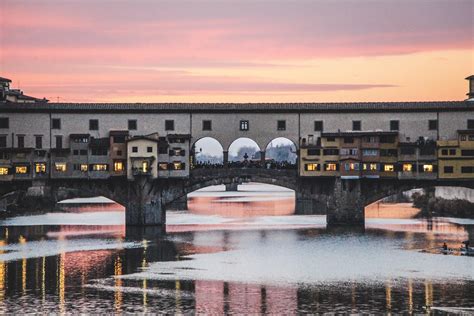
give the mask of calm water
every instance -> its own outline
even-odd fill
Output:
[[[3,222],[0,228],[0,312],[98,312],[243,313],[381,312],[405,313],[432,312],[439,307],[474,307],[474,258],[455,255],[440,255],[438,249],[445,241],[451,247],[457,247],[473,233],[474,220],[436,219],[432,221],[388,218],[389,207],[378,209],[384,216],[367,220],[366,229],[336,230],[326,229],[324,216],[293,216],[293,191],[275,191],[271,186],[249,186],[245,189],[260,192],[199,192],[190,196],[189,211],[168,212],[168,235],[150,240],[134,240],[125,238],[124,214],[109,207],[96,211],[91,207],[84,208],[83,212],[61,213],[12,218]]]

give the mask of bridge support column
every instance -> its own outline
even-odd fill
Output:
[[[361,191],[361,184],[360,180],[345,180],[337,178],[335,180],[333,193],[328,197],[327,206],[327,225],[364,225],[365,220],[364,207],[365,207],[364,198]]]
[[[225,167],[228,163],[228,151],[223,151],[223,163]]]
[[[128,198],[126,208],[126,226],[164,226],[166,222],[165,211],[162,201],[161,194],[157,187],[157,183],[148,177],[146,176],[137,176],[133,182],[129,182],[128,187]]]
[[[266,152],[264,151],[260,151],[260,160],[263,166],[265,164],[266,154]]]
[[[231,191],[233,192],[238,191],[238,183],[236,182],[233,182],[225,184],[225,189],[227,190],[224,190],[229,192]]]

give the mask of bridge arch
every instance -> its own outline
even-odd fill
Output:
[[[213,163],[222,164],[224,159],[224,148],[221,142],[213,137],[206,136],[198,139],[193,143],[192,147],[196,163],[207,163],[205,162]]]
[[[246,154],[248,155],[248,159],[255,159],[255,153],[259,155],[262,150],[256,141],[250,138],[246,137],[240,137],[231,142],[227,149],[229,156],[229,161],[241,161],[245,158],[242,157]]]
[[[265,151],[265,157],[273,159],[279,162],[288,162],[296,165],[297,159],[297,144],[292,140],[288,138],[284,137],[276,137],[269,141],[266,146],[263,150]]]

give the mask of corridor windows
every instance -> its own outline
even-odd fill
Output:
[[[1,135],[0,138],[0,148],[6,148],[7,146],[7,136],[3,135]]]
[[[314,121],[314,131],[317,131],[322,132],[323,130],[323,121]]]
[[[277,123],[277,129],[278,131],[282,131],[286,130],[286,121],[284,120],[278,120]]]
[[[38,174],[42,174],[46,173],[46,164],[44,163],[36,163],[35,166],[35,173]]]
[[[428,123],[428,129],[431,130],[437,130],[438,128],[438,120],[429,120]]]
[[[316,163],[311,163],[309,164],[305,164],[305,170],[308,171],[320,171],[320,165]]]
[[[55,163],[54,168],[55,166],[55,171],[58,172],[66,172],[67,170],[67,164],[65,163]]]
[[[173,131],[175,129],[174,124],[174,120],[165,120],[165,130],[168,131]]]
[[[205,131],[211,131],[212,129],[212,121],[210,120],[203,120],[202,123],[202,130]]]
[[[385,164],[384,167],[383,171],[386,172],[394,172],[395,170],[395,166],[392,164]]]
[[[399,129],[399,121],[397,120],[390,120],[390,130],[393,131],[398,131]]]
[[[89,130],[99,130],[99,121],[96,119],[90,119],[89,122]]]
[[[352,121],[352,130],[355,131],[360,131],[361,129],[361,121],[359,120],[354,120],[356,121]]]
[[[128,120],[128,130],[137,130],[137,120]]]
[[[402,165],[402,171],[405,172],[412,172],[413,170],[413,164],[407,163],[406,163]]]
[[[18,135],[17,138],[17,147],[20,148],[24,148],[25,146],[25,136],[23,135]]]
[[[40,135],[36,135],[35,138],[35,148],[38,149],[42,149],[43,145],[42,144],[42,136]]]
[[[57,118],[53,118],[55,119],[52,119],[51,124],[51,128],[54,129],[59,129],[57,130],[61,129],[61,119]]]
[[[240,123],[240,131],[248,131],[249,129],[249,121],[247,120],[241,120]]]
[[[60,135],[56,135],[55,137],[55,141],[56,149],[62,149],[63,145],[62,147],[62,136]]]
[[[9,127],[9,118],[7,117],[1,117],[0,120],[0,129],[8,129]]]
[[[467,129],[474,129],[474,120],[470,119],[468,119],[467,122]]]
[[[337,171],[338,167],[339,166],[335,163],[327,163],[326,165],[325,163],[325,167],[324,170],[327,171]]]

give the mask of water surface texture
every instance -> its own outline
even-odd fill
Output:
[[[440,310],[452,311],[456,308],[472,308],[474,304],[474,258],[457,255],[441,255],[439,249],[444,242],[455,249],[472,234],[474,221],[461,219],[432,219],[390,218],[389,212],[400,215],[396,205],[379,207],[375,213],[382,213],[379,218],[368,218],[365,229],[327,229],[324,216],[293,216],[294,192],[261,185],[245,185],[240,192],[223,192],[210,189],[192,194],[189,199],[189,211],[174,211],[167,214],[167,235],[147,240],[136,240],[125,237],[124,212],[107,207],[94,211],[93,206],[86,206],[83,213],[76,205],[73,212],[11,218],[2,222],[0,229],[0,313],[24,312],[108,312],[231,313],[276,313],[361,312],[426,313]]]

